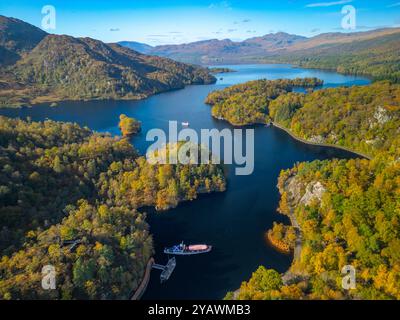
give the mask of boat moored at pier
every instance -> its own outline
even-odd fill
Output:
[[[182,241],[182,243],[169,248],[165,248],[164,251],[165,254],[182,255],[192,255],[210,252],[212,250],[212,246],[204,244],[185,245]]]

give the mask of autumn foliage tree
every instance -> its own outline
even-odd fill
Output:
[[[122,114],[121,114],[119,118],[120,119],[119,126],[121,132],[124,137],[130,136],[138,133],[141,129],[141,122],[133,118],[127,117],[126,115]]]

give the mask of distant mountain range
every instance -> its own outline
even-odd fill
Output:
[[[228,39],[220,40],[214,39],[183,44],[175,45],[166,45],[151,47],[144,45],[146,54],[156,55],[173,59],[179,61],[206,65],[254,62],[258,62],[267,58],[276,57],[284,55],[314,52],[325,50],[342,44],[345,49],[346,45],[353,46],[358,42],[369,41],[370,46],[379,45],[379,39],[390,36],[400,40],[400,28],[385,28],[366,32],[344,33],[327,33],[318,35],[310,38],[281,32],[260,37],[251,38],[240,42],[235,42]],[[120,45],[130,46],[130,42],[124,42]],[[138,51],[142,51],[136,42],[135,47]]]
[[[228,62],[242,60],[264,55],[268,52],[274,52],[285,49],[299,42],[306,40],[307,38],[300,36],[279,32],[281,33],[271,34],[260,37],[251,38],[241,42],[235,42],[229,39],[220,40],[216,39],[194,42],[186,44],[174,45],[166,45],[151,47],[135,42],[119,42],[120,45],[137,49],[140,53],[142,45],[146,53],[170,58],[178,61],[190,63],[203,64],[223,63]]]
[[[154,47],[151,46],[143,43],[131,41],[122,41],[117,43],[120,45],[129,48],[136,51],[144,54],[148,54],[151,52]]]
[[[0,16],[0,96],[0,106],[23,105],[48,101],[91,99],[133,99],[142,98],[160,92],[181,88],[189,84],[198,84],[211,83],[217,81],[207,69],[174,61],[170,59],[146,55],[140,53],[116,44],[106,44],[100,41],[89,38],[76,38],[65,35],[50,35],[31,25],[17,19]]]
[[[261,57],[256,61],[259,63],[268,63],[272,62],[293,64],[305,68],[315,68],[331,70],[345,74],[362,75],[367,76],[375,80],[388,80],[398,83],[400,82],[400,29],[383,29],[370,32],[359,33],[345,35],[341,34],[328,34],[313,38],[306,42],[297,44],[288,50],[277,55],[273,55]]]

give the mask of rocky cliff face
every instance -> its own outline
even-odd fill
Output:
[[[320,181],[314,181],[307,183],[303,182],[295,175],[288,178],[284,184],[283,190],[287,193],[290,204],[293,207],[300,205],[310,205],[313,200],[321,201],[326,189]]]

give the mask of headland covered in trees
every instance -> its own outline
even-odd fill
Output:
[[[212,114],[214,118],[227,120],[233,125],[238,126],[259,123],[265,124],[270,122],[271,118],[268,113],[268,108],[270,103],[279,96],[291,92],[295,88],[315,88],[323,85],[323,81],[315,78],[308,78],[302,79],[298,78],[293,80],[285,79],[270,81],[272,80],[258,80],[236,85],[217,91],[210,93],[206,98],[205,103],[212,106]]]

